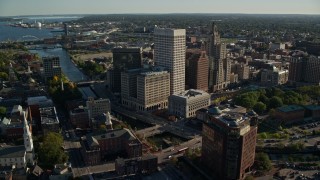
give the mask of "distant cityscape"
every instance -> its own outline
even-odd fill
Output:
[[[178,179],[223,179],[227,180],[300,179],[320,179],[320,15],[261,15],[239,14],[114,14],[110,15],[88,15],[70,16],[0,17],[0,24],[0,179]]]

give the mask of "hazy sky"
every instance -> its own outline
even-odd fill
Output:
[[[257,14],[255,13],[264,14],[320,14],[320,0],[0,0],[0,16],[29,15],[67,14],[99,14],[122,13],[248,13]]]

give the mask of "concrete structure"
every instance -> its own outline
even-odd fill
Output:
[[[141,68],[142,66],[142,49],[140,48],[135,48],[131,47],[133,48],[115,48],[112,50],[113,56],[113,70],[110,71],[110,86],[112,91],[114,92],[121,93],[121,72],[127,70]]]
[[[111,107],[110,100],[108,99],[99,99],[95,100],[94,98],[90,97],[89,96],[87,103],[86,101],[86,106],[88,110],[89,118],[90,119],[95,118],[95,117],[100,115],[111,111]]]
[[[170,94],[170,73],[159,68],[152,71],[143,69],[129,70],[122,73],[122,80],[121,91],[122,105],[127,107],[133,109],[140,111],[150,111],[167,108],[168,104],[168,98]]]
[[[186,63],[186,83],[190,89],[197,89],[205,91],[208,91],[208,79],[209,61],[208,56],[207,56],[205,51],[203,51],[197,50],[199,51],[192,52],[189,58],[187,58]]]
[[[88,110],[82,106],[79,107],[74,109],[69,112],[70,122],[74,128],[77,128],[86,129],[90,127],[90,121],[89,117]]]
[[[53,107],[49,107],[39,108],[40,114],[40,120],[41,126],[40,128],[42,132],[44,135],[50,132],[54,132],[59,133],[60,129],[59,120],[57,114],[56,109],[53,105]]]
[[[26,153],[25,146],[23,145],[19,146],[10,146],[0,147],[0,166],[3,167],[10,167],[14,166],[17,168],[25,168],[26,166]]]
[[[44,76],[46,80],[51,79],[55,76],[59,76],[60,77],[62,73],[60,65],[60,61],[58,56],[55,56],[51,57],[44,57],[42,58],[44,71]]]
[[[313,84],[319,84],[320,80],[320,58],[315,56],[304,57],[298,56],[293,56],[290,58],[289,75],[289,79],[290,83],[295,84],[293,83],[301,82]]]
[[[277,119],[284,122],[285,123],[290,123],[298,121],[305,119],[304,118],[305,109],[301,106],[295,105],[291,105],[287,106],[284,106],[276,109],[274,116]]]
[[[89,135],[81,138],[81,145],[82,147],[81,152],[84,158],[85,164],[90,165],[99,164],[102,159],[115,155],[119,155],[124,158],[131,158],[140,157],[142,154],[142,143],[127,129],[116,129],[114,130],[108,130],[104,133]]]
[[[277,68],[273,66],[273,68],[272,70],[268,69],[265,69],[261,70],[261,84],[265,86],[275,86],[287,83],[289,74],[288,70],[280,70]]]
[[[225,88],[229,85],[230,81],[230,79],[229,75],[231,72],[231,64],[230,60],[226,59],[227,50],[226,48],[226,44],[222,43],[221,42],[220,35],[218,31],[217,27],[213,22],[211,30],[211,34],[209,38],[209,48],[208,52],[209,56],[209,89],[212,91],[217,91],[221,90]]]
[[[175,115],[179,117],[182,117],[187,118],[196,116],[196,111],[200,109],[205,108],[209,106],[211,102],[210,103],[211,96],[206,92],[199,90],[198,90],[191,89],[175,95],[171,95],[169,98],[169,105],[168,110],[171,115]]]
[[[156,65],[164,67],[170,72],[170,95],[179,93],[185,90],[185,65],[186,43],[186,29],[169,29],[155,28],[154,33],[154,58]]]
[[[223,114],[211,115],[209,121],[203,124],[202,151],[202,161],[212,172],[217,179],[222,179],[231,180],[244,178],[245,173],[249,171],[254,162],[257,130],[257,126],[255,121],[249,117],[247,117],[243,114],[239,113],[221,113]]]

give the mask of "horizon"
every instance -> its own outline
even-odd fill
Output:
[[[71,15],[77,14],[86,15],[122,14],[191,14],[272,14],[285,14],[320,15],[320,1],[316,0],[304,0],[302,4],[300,0],[284,0],[280,1],[274,0],[264,1],[248,0],[244,0],[240,2],[237,0],[227,0],[223,1],[213,0],[204,0],[198,1],[186,0],[182,2],[179,0],[168,0],[156,1],[151,3],[146,0],[127,1],[125,0],[112,1],[96,0],[89,1],[83,0],[74,0],[64,1],[60,0],[45,2],[41,0],[28,0],[28,3],[22,3],[18,0],[0,0],[0,17],[23,16],[54,15],[62,15],[60,14]]]

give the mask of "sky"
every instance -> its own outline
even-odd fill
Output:
[[[151,13],[235,13],[258,14],[320,14],[320,0],[0,0],[0,16],[34,15],[48,15],[71,14],[108,14]]]

